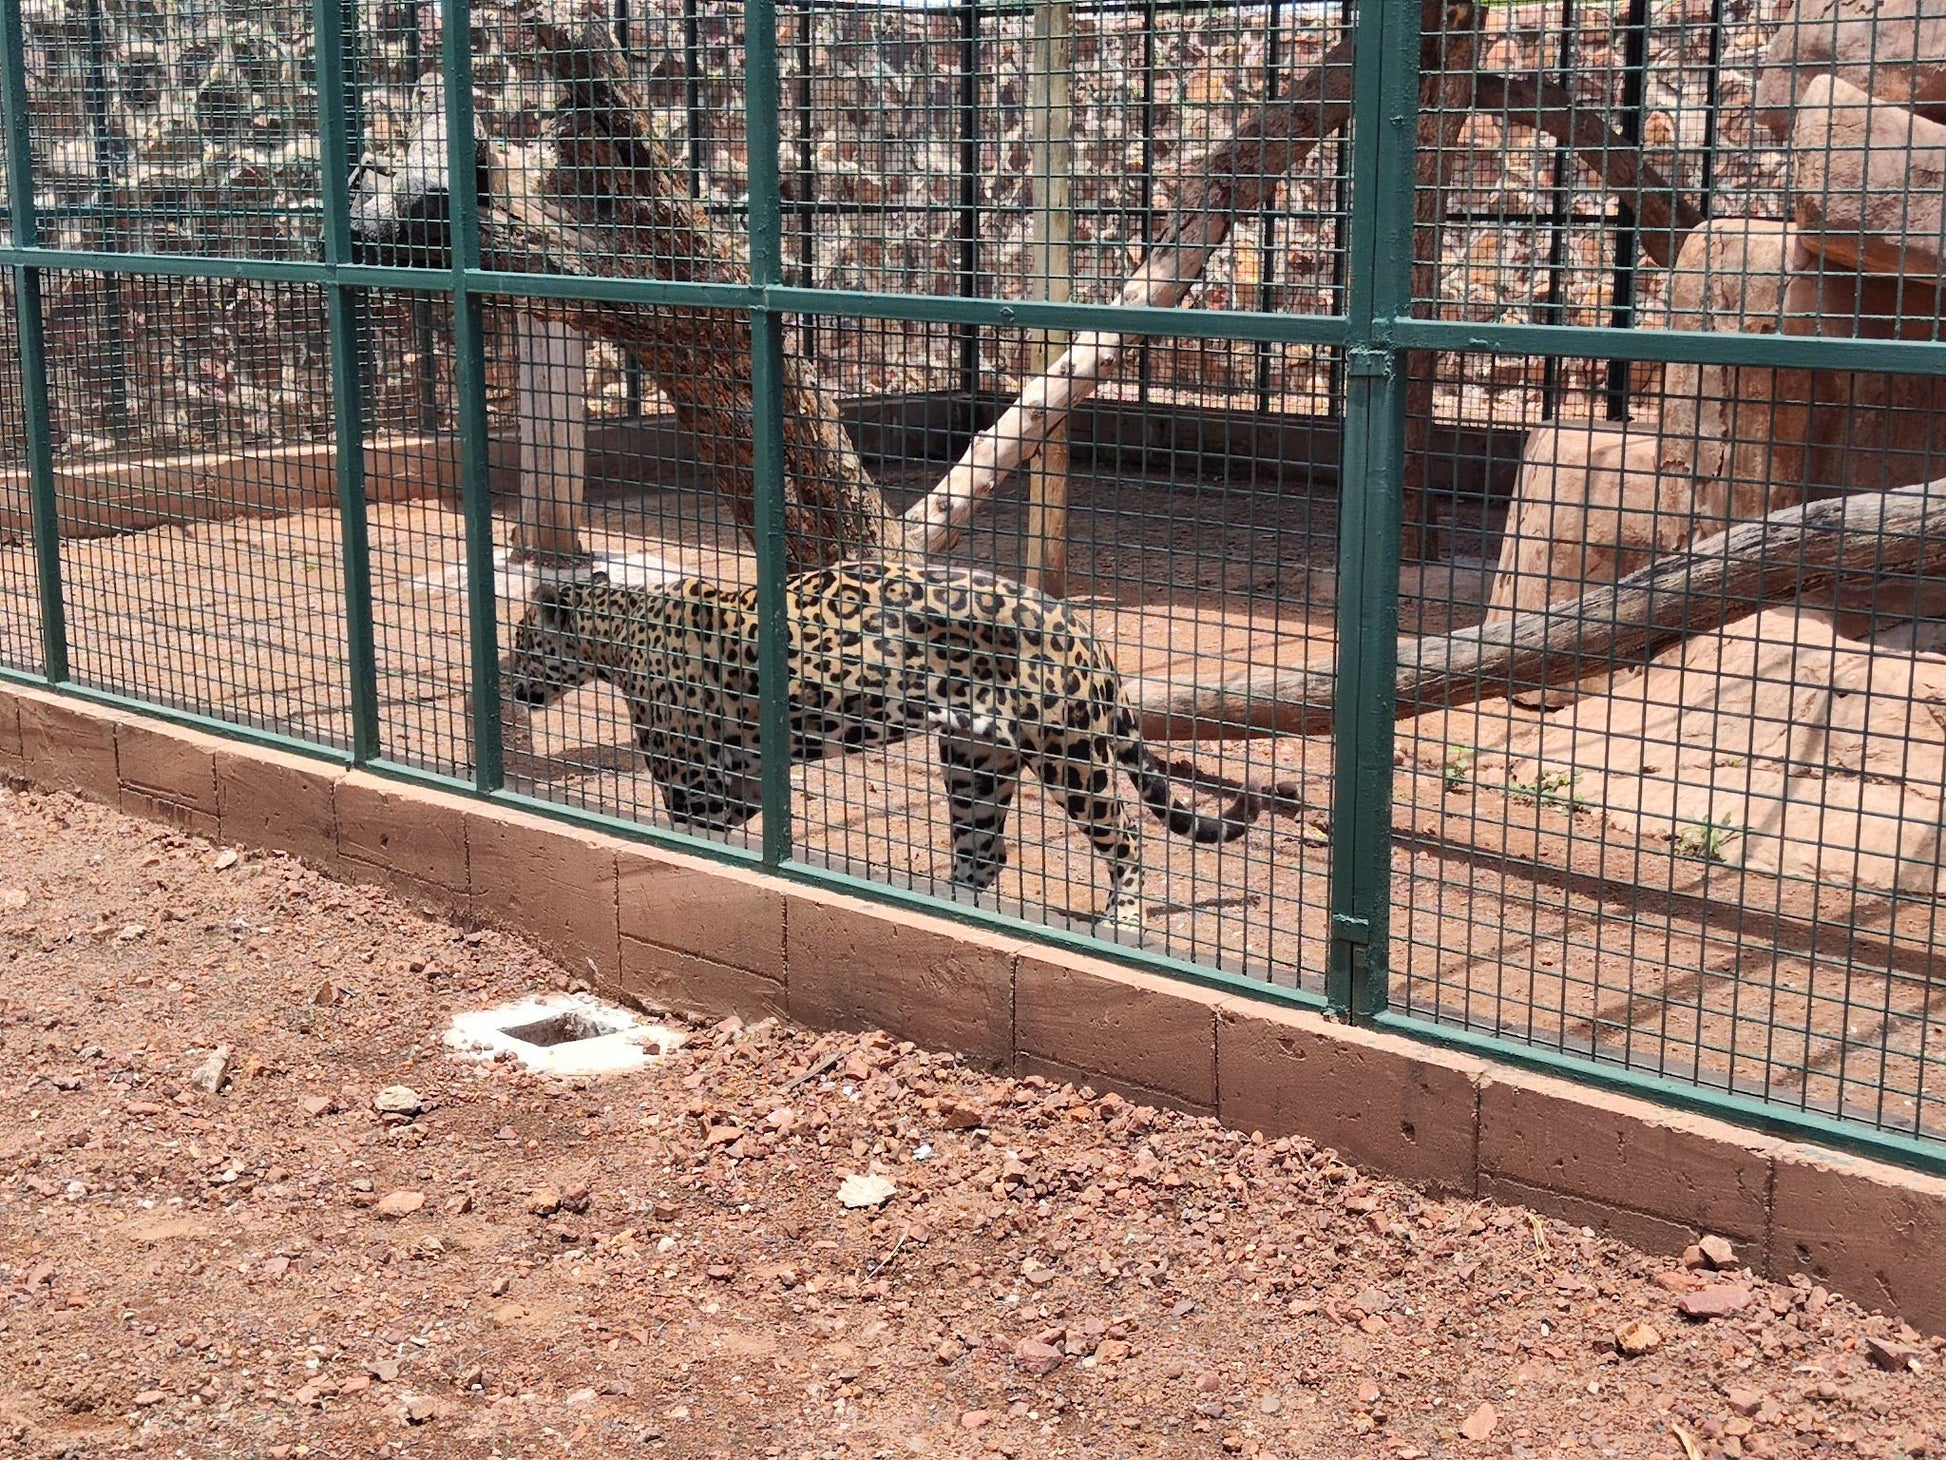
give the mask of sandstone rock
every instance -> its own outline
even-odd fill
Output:
[[[1052,1345],[1033,1339],[1023,1339],[1016,1346],[1014,1352],[1015,1362],[1022,1371],[1033,1376],[1044,1376],[1059,1368],[1065,1358],[1063,1352]]]
[[[1613,428],[1556,426],[1536,429],[1528,436],[1486,615],[1488,623],[1578,597],[1588,590],[1646,566],[1656,552],[1683,545],[1695,534],[1685,482],[1659,471],[1661,443],[1657,434]],[[1557,707],[1573,701],[1577,692],[1559,687],[1545,695],[1545,703]],[[1610,676],[1600,672],[1583,681],[1582,692],[1599,692]],[[1540,701],[1543,696],[1519,696],[1521,704]]]
[[[1495,1407],[1489,1402],[1482,1402],[1460,1426],[1460,1435],[1471,1441],[1482,1441],[1488,1438],[1497,1426],[1498,1416]]]
[[[1749,520],[1798,501],[1810,390],[1810,371],[1672,362],[1665,372],[1661,417],[1661,470],[1696,476],[1699,493],[1711,499],[1706,511],[1725,520]],[[1695,230],[1684,243],[1670,277],[1669,328],[1711,333],[1774,334],[1785,329],[1785,295],[1794,249],[1788,225],[1772,220],[1716,219]]]
[[[1617,1351],[1627,1357],[1640,1357],[1658,1348],[1662,1341],[1661,1334],[1651,1325],[1641,1320],[1632,1320],[1619,1326],[1614,1336],[1614,1344]]]
[[[418,1115],[423,1109],[423,1098],[415,1091],[407,1086],[395,1085],[380,1090],[373,1098],[373,1107],[382,1114],[391,1114],[409,1117]]]
[[[1740,1266],[1734,1247],[1728,1240],[1718,1235],[1704,1235],[1696,1246],[1700,1256],[1712,1268],[1718,1270],[1733,1270]]]
[[[410,1190],[399,1190],[390,1193],[378,1201],[375,1209],[381,1217],[396,1219],[416,1213],[424,1207],[427,1197],[421,1192]]]
[[[1810,83],[1827,74],[1879,98],[1946,118],[1946,0],[1804,0],[1786,15],[1762,57],[1755,99],[1758,116],[1780,142],[1790,133],[1793,112]]]
[[[1750,1289],[1736,1284],[1717,1283],[1683,1296],[1678,1305],[1683,1316],[1700,1321],[1730,1316],[1748,1307],[1753,1299]]]
[[[1875,1367],[1890,1372],[1905,1372],[1925,1356],[1925,1350],[1915,1345],[1895,1341],[1875,1336],[1868,1336],[1865,1340],[1865,1347],[1868,1358]]]
[[[1946,127],[1826,75],[1806,85],[1791,128],[1793,212],[1800,240],[1829,264],[1873,273],[1939,280],[1946,277],[1946,132]]]
[[[1802,478],[1811,496],[1841,491],[1881,491],[1927,479],[1938,472],[1937,444],[1946,444],[1946,429],[1939,424],[1946,391],[1936,377],[1870,372],[1821,371],[1808,374]],[[1940,293],[1924,279],[1879,277],[1823,267],[1807,243],[1799,242],[1784,295],[1785,333],[1802,336],[1931,339],[1945,308]]]

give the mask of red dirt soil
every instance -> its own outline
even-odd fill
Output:
[[[887,1037],[691,1021],[689,1043],[647,1073],[557,1082],[441,1049],[450,1016],[569,980],[520,941],[334,883],[286,857],[235,852],[71,798],[0,786],[0,1091],[0,1454],[30,1456],[1216,1456],[1940,1456],[1946,1440],[1942,1345],[1800,1280],[1787,1285],[1641,1253],[1525,1211],[1373,1181],[1301,1139],[1272,1140],[1090,1092],[994,1077]],[[836,1197],[844,1175],[876,1171],[897,1185],[882,1209],[846,1210]],[[230,1047],[228,1083],[211,1095],[190,1079],[218,1044]],[[378,1112],[374,1095],[398,1084],[418,1093],[418,1114]],[[1682,1302],[1732,1313],[1685,1319]]]

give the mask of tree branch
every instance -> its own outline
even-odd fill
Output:
[[[1702,222],[1702,217],[1642,155],[1639,145],[1629,142],[1598,112],[1581,105],[1563,86],[1539,76],[1484,73],[1473,78],[1472,96],[1475,109],[1498,114],[1506,121],[1543,131],[1573,151],[1580,163],[1600,181],[1605,191],[1634,208],[1639,245],[1655,264],[1672,267],[1685,235]]]
[[[1946,573],[1946,478],[1892,491],[1821,500],[1734,527],[1575,600],[1444,636],[1400,640],[1390,711],[1395,719],[1575,682],[1588,676],[1646,662],[1675,644],[1856,573],[1879,578]],[[1337,688],[1336,674],[1326,667],[1288,671],[1242,670],[1214,682],[1173,688],[1153,681],[1130,681],[1145,739],[1241,739],[1272,734],[1315,736],[1331,732]]]

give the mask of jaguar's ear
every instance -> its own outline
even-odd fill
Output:
[[[587,580],[592,586],[609,586],[611,582],[609,575],[605,570],[596,569],[589,576]]]
[[[529,619],[536,627],[556,631],[569,621],[572,612],[562,604],[559,585],[548,582],[543,582],[536,586],[530,600]]]

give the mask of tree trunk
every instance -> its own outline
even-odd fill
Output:
[[[511,546],[511,559],[554,570],[583,568],[593,560],[582,540],[586,467],[586,427],[584,401],[587,383],[585,340],[562,323],[519,312],[514,317],[512,334],[516,355],[519,446],[519,510]]]
[[[1573,683],[1590,675],[1644,663],[1675,643],[1718,629],[1769,605],[1789,602],[1855,574],[1881,579],[1946,572],[1946,478],[1893,491],[1822,500],[1743,523],[1580,598],[1445,636],[1400,640],[1394,718]],[[1132,682],[1145,738],[1241,739],[1270,734],[1320,736],[1331,731],[1337,680],[1329,668],[1289,671],[1240,671],[1219,681],[1177,688]]]
[[[622,77],[619,60],[605,41],[541,24],[536,27],[536,51],[562,89],[545,170],[532,189],[495,177],[481,209],[482,267],[509,271],[749,285],[749,270],[727,230],[714,225],[689,196],[682,171],[656,137]],[[667,397],[715,486],[729,496],[737,524],[752,533],[755,519],[751,332],[747,315],[738,310],[634,305],[587,299],[534,299],[522,307],[628,351]],[[840,422],[835,399],[807,360],[786,354],[783,379],[786,560],[793,571],[882,551],[890,522],[883,500]]]

